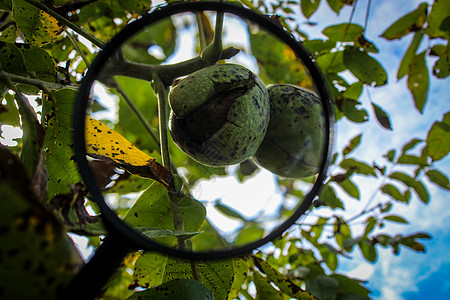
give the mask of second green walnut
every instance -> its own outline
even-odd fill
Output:
[[[270,100],[270,121],[265,139],[256,153],[253,158],[260,166],[280,176],[290,178],[299,178],[311,176],[318,173],[324,149],[325,141],[325,119],[321,102],[319,97],[312,91],[296,86],[288,84],[280,84],[267,87]]]
[[[224,166],[238,163],[254,155],[264,138],[270,118],[270,108],[268,92],[260,78],[245,67],[234,64],[218,64],[200,70],[179,81],[177,85],[172,88],[169,94],[169,103],[172,110],[170,122],[170,129],[173,140],[182,150],[197,161],[206,165],[217,166]]]

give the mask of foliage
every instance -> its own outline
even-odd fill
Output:
[[[73,244],[67,242],[66,231],[89,237],[92,245],[97,246],[104,229],[98,216],[89,215],[88,208],[97,213],[95,205],[89,201],[74,160],[71,122],[76,92],[91,61],[106,42],[128,23],[151,10],[150,1],[138,0],[81,1],[61,0],[35,2],[30,0],[0,0],[0,133],[10,126],[21,129],[23,136],[15,140],[16,146],[0,146],[0,188],[2,211],[0,219],[1,269],[27,275],[26,279],[1,275],[0,296],[19,296],[24,290],[44,299],[55,298],[75,273],[80,259]],[[361,144],[363,133],[356,136],[333,156],[332,173],[315,204],[328,212],[314,219],[312,223],[301,223],[272,243],[268,250],[225,261],[188,262],[160,254],[138,251],[131,253],[103,291],[103,298],[162,299],[179,296],[181,291],[189,290],[195,299],[232,299],[238,297],[252,299],[369,299],[370,292],[363,283],[336,272],[341,257],[352,255],[357,248],[368,262],[376,262],[378,247],[390,248],[397,255],[401,246],[419,252],[425,252],[423,241],[431,237],[424,232],[390,234],[381,230],[389,222],[404,224],[409,221],[391,211],[396,203],[407,205],[415,198],[426,204],[432,201],[427,186],[432,183],[445,190],[450,189],[448,176],[434,166],[447,156],[450,149],[450,113],[445,111],[442,119],[434,123],[425,138],[413,138],[400,149],[390,149],[374,163],[362,161],[352,154]],[[334,96],[337,120],[346,119],[355,124],[369,122],[369,109],[383,128],[393,131],[389,114],[376,103],[361,103],[362,92],[386,85],[391,80],[377,56],[379,49],[365,37],[365,26],[351,22],[331,25],[323,30],[324,39],[310,39],[300,26],[297,10],[308,20],[318,9],[321,0],[259,1],[241,0],[241,4],[265,14],[277,14],[276,20],[307,47],[323,72]],[[225,240],[205,219],[206,212],[203,203],[185,194],[174,211],[170,194],[164,186],[148,179],[170,184],[153,172],[149,175],[139,169],[121,166],[139,178],[117,170],[117,159],[94,161],[99,167],[98,181],[109,193],[127,195],[134,191],[143,191],[130,209],[129,199],[119,198],[117,208],[126,221],[155,238],[171,245],[188,240],[199,250],[223,246]],[[437,0],[431,5],[424,3],[389,26],[380,35],[388,41],[412,37],[396,73],[397,79],[407,77],[406,88],[410,91],[414,107],[422,114],[427,104],[430,77],[447,78],[449,74],[449,33],[448,23],[449,1]],[[119,101],[118,122],[103,120],[116,136],[128,140],[141,161],[160,161],[169,168],[157,151],[158,139],[144,137],[143,133],[159,124],[157,96],[161,90],[142,79],[118,76],[110,91]],[[300,69],[290,62],[294,59],[285,45],[269,41],[265,34],[250,31],[251,51],[265,58],[258,61],[261,78],[272,83],[293,82],[299,86],[312,87]],[[132,40],[124,48],[123,56],[155,65],[163,64],[175,51],[179,32],[185,28],[167,20]],[[170,144],[171,165],[183,167],[183,179],[188,187],[214,176],[232,175],[242,182],[258,173],[255,165],[248,161],[241,164],[238,171],[204,166],[192,160]],[[224,215],[246,223],[234,242],[246,243],[264,235],[264,228],[255,220],[251,220],[217,201],[215,208]],[[277,183],[285,198],[299,201],[303,195],[296,180],[279,178]],[[367,207],[354,217],[343,219],[342,212],[345,208],[344,197],[364,201]],[[370,199],[362,199],[359,180],[362,176],[378,187]],[[337,14],[347,7],[356,5],[356,1],[327,0],[328,7]],[[206,14],[200,16],[206,33],[213,29]],[[159,45],[164,55],[154,55],[146,49]],[[199,231],[209,235],[207,244],[196,240]],[[95,100],[92,109],[100,113],[108,111]],[[350,84],[343,74],[344,70],[353,74],[355,81]],[[353,226],[363,218],[363,229],[359,233]],[[291,215],[293,207],[285,206],[280,214]],[[272,43],[275,55],[267,55],[267,43]],[[173,221],[178,213],[184,221],[183,227]],[[419,46],[425,39],[428,47],[419,53]],[[107,151],[95,153],[102,158],[111,156]],[[134,99],[134,105],[128,105],[129,98]],[[333,235],[325,236],[330,227]],[[181,177],[174,176],[176,185]]]

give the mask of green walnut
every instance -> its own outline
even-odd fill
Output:
[[[320,99],[315,93],[309,90],[292,85],[286,84],[268,86],[268,90],[270,101],[270,120],[265,139],[256,153],[253,158],[260,166],[280,176],[290,178],[301,178],[311,176],[317,173],[320,165],[324,146],[325,120]]]
[[[264,138],[268,126],[270,115],[270,105],[267,90],[262,80],[248,69],[242,66],[234,64],[218,64],[200,70],[189,75],[172,88],[169,94],[169,102],[172,111],[170,121],[171,136],[180,149],[202,164],[213,166],[224,166],[238,163],[254,155]]]

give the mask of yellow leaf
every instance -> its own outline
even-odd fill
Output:
[[[142,177],[149,178],[158,182],[166,186],[173,184],[173,177],[169,170],[160,164],[152,157],[148,155],[132,144],[128,140],[118,133],[99,121],[87,116],[86,123],[86,151],[89,156],[99,159],[112,161],[117,166],[126,170],[132,174]]]

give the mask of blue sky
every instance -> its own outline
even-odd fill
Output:
[[[419,254],[403,248],[399,256],[393,255],[389,249],[378,249],[379,258],[373,265],[364,261],[358,251],[353,251],[353,259],[341,259],[338,271],[368,281],[368,286],[373,292],[374,299],[447,299],[450,294],[450,285],[448,247],[450,242],[450,213],[448,209],[449,193],[433,185],[428,185],[432,203],[424,206],[415,196],[410,206],[396,205],[392,213],[403,215],[411,222],[407,225],[389,226],[383,230],[392,233],[408,233],[418,231],[427,231],[433,236],[432,240],[425,242],[427,254]],[[416,8],[421,1],[401,1],[380,0],[372,2],[371,12],[367,32],[367,38],[375,43],[380,48],[380,54],[375,56],[387,70],[389,75],[389,86],[370,90],[371,98],[390,114],[394,132],[387,132],[373,120],[361,126],[345,122],[339,123],[337,127],[337,149],[341,149],[351,137],[363,131],[363,143],[354,154],[355,158],[369,162],[379,158],[390,149],[399,148],[413,137],[424,139],[428,130],[433,122],[441,119],[443,114],[450,109],[448,93],[449,79],[441,80],[431,77],[429,97],[423,116],[415,110],[404,80],[396,81],[396,70],[412,37],[408,36],[399,41],[388,42],[378,37],[382,32],[399,17]],[[338,17],[332,13],[323,0],[319,10],[310,20],[317,21],[320,27],[311,28],[312,36],[320,36],[320,30],[328,24],[333,24],[347,21],[350,13],[350,9],[345,10]],[[353,21],[363,25],[368,1],[358,1],[358,5]],[[437,164],[438,168],[448,174],[450,173],[450,159],[448,157]],[[363,204],[350,200],[345,205],[352,211],[357,211]],[[372,191],[369,185],[362,192],[369,196]],[[362,103],[370,103],[365,94]],[[428,61],[428,67],[433,65],[433,61]],[[420,50],[427,46],[423,43]],[[362,177],[360,182],[365,182]]]

